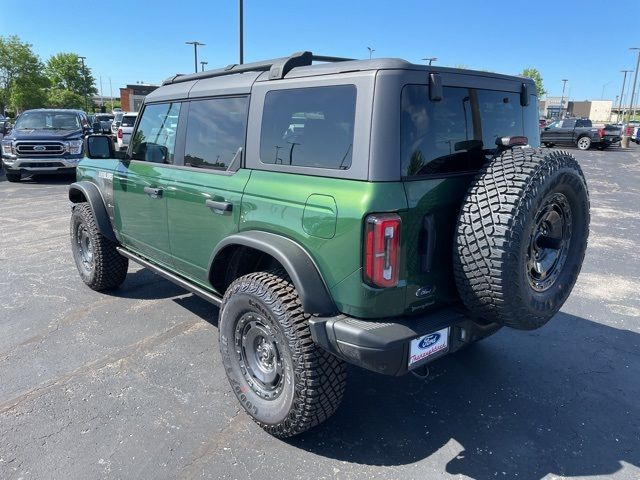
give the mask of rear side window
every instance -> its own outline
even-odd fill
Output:
[[[496,149],[496,138],[506,136],[525,135],[525,123],[532,138],[532,145],[536,146],[538,131],[536,101],[530,102],[530,107],[522,109],[519,93],[452,87],[444,87],[442,101],[429,101],[428,85],[407,85],[402,90],[401,135],[401,172],[404,177],[477,171],[486,161],[486,150]]]
[[[185,153],[184,162],[185,166],[216,170],[227,170],[232,162],[239,153],[239,149],[244,145],[248,104],[248,97],[240,98],[224,98],[194,101],[190,104],[187,123]]]
[[[260,158],[262,163],[346,170],[351,167],[354,131],[356,96],[356,88],[353,84],[336,86],[318,87],[271,91],[266,94],[263,113],[260,144]]]
[[[141,119],[131,142],[132,159],[156,163],[174,164],[175,140],[181,103],[148,104],[144,109]],[[122,120],[124,125],[124,119],[129,118],[125,116]]]

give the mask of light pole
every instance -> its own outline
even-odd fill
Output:
[[[631,92],[631,97],[628,115],[628,123],[630,120],[631,111],[633,107],[633,105],[635,92],[638,73],[638,69],[640,68],[640,48],[638,47],[633,47],[629,49],[638,51],[638,55],[636,67],[634,75],[634,79],[633,86]],[[626,129],[625,132],[626,134]]]
[[[367,47],[367,48],[369,52],[369,59],[373,58],[372,57],[372,53],[376,50],[375,49],[371,47]]]
[[[607,86],[612,82],[610,81],[604,84],[603,85],[601,95],[601,100],[605,99],[604,98],[604,93],[606,86]]]
[[[208,63],[207,61],[200,61],[201,67],[201,71],[204,71],[204,66],[209,64]]]
[[[560,104],[560,114],[559,118],[562,119],[563,117],[563,106],[565,89],[568,79],[562,79],[563,84],[563,88],[562,93]]]
[[[86,82],[86,78],[85,63],[86,57],[82,56],[78,56],[78,57],[81,61],[82,65],[83,85],[83,94],[85,102],[85,111],[89,110],[88,109],[87,95]]]
[[[239,0],[239,63],[243,65],[243,0]]]
[[[618,114],[617,119],[619,123],[623,123],[624,120],[622,114],[622,105],[624,96],[624,92],[626,81],[627,72],[628,73],[634,71],[632,70],[622,70],[619,72],[624,73],[622,88],[620,96],[620,100],[618,108]]]
[[[198,72],[197,65],[198,67],[197,51],[197,47],[200,46],[205,46],[205,44],[197,41],[188,41],[184,43],[186,44],[190,44],[194,46],[194,60],[195,72],[197,73]]]
[[[423,61],[428,61],[428,65],[431,66],[433,61],[437,61],[438,60],[437,57],[429,57],[425,58],[422,58]]]

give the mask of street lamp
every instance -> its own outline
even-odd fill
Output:
[[[558,118],[563,118],[563,106],[566,83],[568,82],[568,79],[562,79],[563,84],[563,88],[562,93],[560,104],[560,117]]]
[[[604,94],[605,88],[612,82],[610,81],[603,84],[602,89],[601,96],[601,100],[604,100]]]
[[[622,108],[622,104],[624,96],[624,92],[626,81],[627,72],[628,73],[634,71],[632,70],[622,70],[619,72],[624,73],[622,88],[622,90],[620,96],[620,100],[618,108],[618,115],[617,119],[618,123],[622,123],[624,120],[622,115],[621,117]]]
[[[86,57],[82,56],[78,56],[78,57],[81,61],[82,65],[82,73],[84,82],[83,83],[83,92],[85,103],[85,111],[88,111],[87,93],[86,84],[86,76],[85,63]]]
[[[204,66],[209,64],[208,63],[207,61],[200,61],[201,67],[201,71],[204,71]]]
[[[243,64],[243,8],[243,0],[239,0],[239,64]]]
[[[376,50],[370,47],[367,47],[367,48],[369,51],[369,59],[373,58],[372,57],[372,53]]]
[[[198,63],[197,54],[197,47],[200,46],[205,46],[205,44],[197,41],[187,41],[189,42],[185,42],[185,44],[189,44],[194,46],[194,62],[195,70],[196,74],[198,72],[197,67]]]
[[[422,58],[423,61],[428,61],[428,65],[431,66],[433,61],[437,61],[438,60],[437,57],[430,57],[426,58]]]

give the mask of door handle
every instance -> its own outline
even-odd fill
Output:
[[[158,198],[162,197],[162,194],[163,190],[159,188],[148,187],[144,187],[144,192],[152,198]]]
[[[220,214],[224,214],[226,212],[231,212],[233,208],[233,204],[229,202],[220,201],[216,201],[208,199],[205,201],[205,205],[209,208],[212,209],[214,213]]]

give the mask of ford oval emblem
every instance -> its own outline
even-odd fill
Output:
[[[46,147],[41,145],[37,145],[39,146],[34,146],[33,150],[38,151],[45,151],[46,149]]]
[[[425,349],[429,347],[438,342],[439,338],[440,340],[441,334],[439,333],[434,333],[424,337],[419,343],[419,345],[418,345],[420,349]]]

